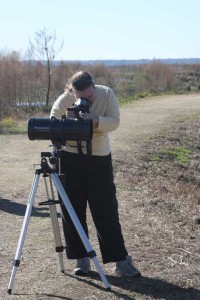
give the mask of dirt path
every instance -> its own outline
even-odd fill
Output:
[[[200,94],[193,95],[162,96],[154,97],[135,102],[127,107],[121,108],[121,123],[119,129],[111,134],[112,146],[113,150],[123,150],[124,148],[131,149],[139,142],[139,143],[153,135],[163,129],[173,125],[173,122],[181,119],[196,112],[200,112]],[[125,143],[118,142],[123,140]],[[127,143],[128,140],[131,143]]]
[[[81,299],[94,300],[102,300],[109,298],[105,291],[102,289],[102,285],[96,277],[92,279],[78,279],[69,274],[74,265],[69,261],[65,261],[67,277],[60,273],[58,265],[57,256],[54,252],[53,240],[51,226],[47,208],[36,208],[30,223],[22,257],[22,261],[16,277],[15,284],[13,290],[13,295],[9,296],[6,294],[11,270],[11,263],[14,257],[23,220],[28,197],[34,173],[34,164],[40,163],[40,151],[50,151],[47,141],[36,141],[32,142],[25,136],[0,136],[0,157],[1,161],[0,168],[0,224],[1,228],[0,235],[0,299],[22,300],[51,299],[66,299],[77,300]],[[196,112],[200,113],[200,95],[186,95],[182,96],[164,96],[141,100],[121,109],[121,124],[119,129],[115,132],[111,133],[111,142],[114,156],[117,157],[127,149],[133,152],[137,152],[143,141],[145,141],[153,135],[170,126],[173,126],[173,122],[180,120]],[[109,295],[110,299],[124,299],[128,300],[133,299],[141,300],[152,299],[160,299],[159,297],[151,298],[143,296],[136,298],[130,297],[128,286],[133,283],[127,281],[127,290],[123,289],[125,284],[109,275],[110,282],[113,282],[113,293]],[[148,272],[148,268],[143,266],[143,262],[141,259],[141,264],[146,272],[143,289],[146,284],[146,291],[148,291],[148,285],[155,285],[156,281],[151,278],[147,278]],[[38,200],[44,200],[45,195],[43,184],[40,184],[37,195]],[[93,247],[96,251],[97,241],[91,233]],[[106,273],[111,274],[111,267],[106,265],[104,269]],[[129,238],[134,240],[135,236],[134,231]],[[119,195],[125,208],[126,204],[123,200],[122,195]],[[163,284],[163,288],[167,287],[161,279],[159,284]],[[129,244],[127,239],[128,247],[135,247]],[[149,258],[146,258],[147,264]],[[97,249],[98,258],[99,253]]]

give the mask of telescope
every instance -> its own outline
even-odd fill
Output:
[[[55,117],[49,118],[30,118],[28,122],[28,136],[30,140],[51,140],[54,145],[55,150],[52,154],[48,152],[41,152],[41,168],[35,170],[35,174],[29,198],[19,240],[13,264],[12,271],[8,287],[8,293],[11,295],[17,269],[19,266],[25,238],[35,199],[39,182],[40,176],[42,173],[44,179],[47,197],[47,200],[38,204],[43,205],[49,205],[50,214],[56,247],[55,246],[56,253],[57,251],[61,270],[64,274],[64,266],[62,254],[63,250],[67,247],[63,247],[60,233],[57,210],[56,209],[55,204],[62,203],[67,211],[84,245],[87,252],[87,256],[91,258],[93,261],[107,290],[111,290],[110,285],[97,259],[96,254],[90,243],[86,234],[73,208],[60,179],[60,157],[57,152],[57,148],[59,147],[67,141],[76,141],[79,153],[81,155],[81,141],[86,141],[87,154],[91,156],[92,151],[91,144],[93,133],[92,119],[71,118],[67,118],[64,116],[60,119],[56,119]],[[59,196],[60,196],[61,200],[55,200],[53,187],[55,187]],[[47,181],[47,177],[49,177],[50,195],[49,192]],[[57,164],[58,166],[59,174],[57,174],[56,169]],[[48,165],[47,156],[49,161],[52,166]],[[57,157],[58,159],[58,165],[57,162]]]
[[[65,144],[66,141],[91,141],[93,134],[93,127],[91,119],[71,118],[66,118],[64,115],[60,120],[54,117],[48,118],[30,118],[28,122],[28,136],[30,140],[50,140],[54,143],[58,143]]]

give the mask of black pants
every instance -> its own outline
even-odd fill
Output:
[[[118,203],[117,203],[115,186],[113,180],[113,171],[111,155],[103,156],[95,156],[81,155],[62,151],[61,160],[61,171],[65,176],[65,180],[64,187],[72,205],[88,237],[88,229],[86,219],[86,212],[87,202],[88,202],[93,220],[96,228],[102,257],[104,263],[120,261],[125,259],[127,252],[125,247],[118,215]],[[66,251],[68,259],[75,259],[82,258],[87,256],[87,252],[78,234],[63,203],[61,206],[63,217],[63,225],[66,244]]]

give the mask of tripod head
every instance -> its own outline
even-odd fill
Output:
[[[43,173],[50,173],[53,171],[57,171],[59,175],[60,174],[61,168],[60,160],[61,156],[62,147],[62,143],[58,143],[60,142],[53,144],[53,148],[52,152],[41,152],[41,167],[45,172]],[[47,158],[49,159],[49,163],[53,166],[51,168],[48,163]]]

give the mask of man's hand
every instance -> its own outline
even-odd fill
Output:
[[[93,127],[96,128],[98,127],[99,121],[99,117],[95,112],[91,112],[89,113],[81,113],[79,114],[81,118],[86,119],[91,119],[93,123]]]

